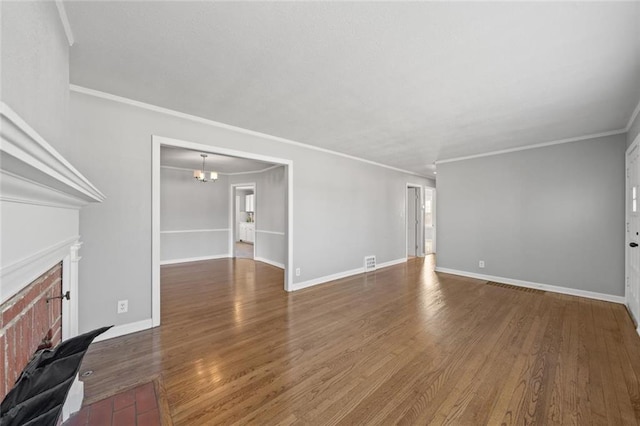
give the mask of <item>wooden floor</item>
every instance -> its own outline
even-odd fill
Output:
[[[293,293],[283,292],[283,271],[265,264],[243,259],[210,261],[162,267],[162,327],[92,345],[81,370],[95,370],[85,381],[86,402],[95,401],[122,389],[161,378],[174,425],[245,424],[492,424],[637,424],[640,417],[640,340],[623,305],[541,292],[528,292],[476,280],[433,272],[433,256]]]

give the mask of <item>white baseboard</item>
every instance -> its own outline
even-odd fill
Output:
[[[625,297],[605,294],[601,293],[577,289],[538,283],[502,277],[487,275],[464,271],[440,267],[436,267],[434,271],[445,273],[501,283],[509,284],[517,286],[536,289],[563,294],[616,303],[625,304]]]
[[[362,268],[358,268],[329,275],[317,278],[299,283],[294,283],[291,291],[294,291],[340,279],[359,274],[364,273],[364,267],[360,267]],[[406,262],[406,258],[399,258],[391,261],[380,263],[376,266],[376,270]]]
[[[209,260],[219,259],[224,258],[228,258],[233,257],[228,253],[226,254],[214,255],[208,256],[196,257],[176,259],[166,260],[161,261],[160,264],[161,266],[166,265],[170,265],[174,264],[191,262]]]
[[[97,337],[93,342],[98,342],[118,337],[137,332],[149,329],[153,327],[152,319],[143,320],[131,323],[115,326],[105,332]]]
[[[407,262],[407,258],[400,258],[391,261],[380,263],[376,266],[376,270],[403,263]]]
[[[257,261],[261,262],[274,266],[278,268],[282,269],[286,268],[284,264],[273,261],[270,260],[265,258],[259,257],[255,257],[254,260]]]
[[[292,291],[294,291],[302,289],[332,281],[344,278],[362,273],[364,273],[364,267],[358,268],[329,275],[321,277],[298,283],[293,283],[292,287]]]

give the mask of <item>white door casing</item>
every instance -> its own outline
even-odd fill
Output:
[[[415,253],[415,256],[424,256],[424,249],[423,245],[424,241],[424,229],[423,198],[423,185],[407,182],[405,190],[405,238],[406,258],[408,259],[409,255]],[[409,245],[411,242],[416,249],[410,252]],[[410,226],[410,221],[414,222],[416,226]]]
[[[640,222],[640,157],[639,136],[628,149],[626,155],[626,190],[625,214],[626,218],[625,241],[625,267],[626,271],[625,296],[627,306],[637,325],[640,318]]]

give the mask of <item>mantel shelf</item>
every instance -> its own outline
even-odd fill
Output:
[[[0,200],[14,202],[72,208],[78,208],[93,202],[102,202],[106,197],[92,183],[77,170],[14,111],[5,102],[0,102]]]

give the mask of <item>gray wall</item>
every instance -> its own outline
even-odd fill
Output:
[[[0,3],[1,13],[1,100],[7,104],[44,138],[48,142],[54,146],[64,142],[68,137],[69,67],[69,46],[54,2],[20,2],[4,1]]]
[[[624,188],[625,134],[438,165],[438,194],[437,213],[438,267],[584,290],[619,296],[624,295]],[[487,262],[484,270],[478,267],[479,259]]]
[[[627,134],[627,147],[631,145],[640,132],[640,114],[638,114],[630,127],[630,128]]]
[[[83,331],[104,324],[121,324],[151,318],[151,138],[153,134],[204,144],[293,160],[294,258],[293,268],[301,268],[301,276],[294,278],[294,282],[301,282],[362,267],[364,255],[375,254],[380,263],[405,257],[405,230],[404,207],[407,181],[433,185],[433,181],[358,161],[229,129],[212,126],[78,93],[72,93],[70,105],[72,140],[59,148],[108,198],[100,206],[89,206],[81,212],[81,232],[84,240],[81,280],[88,286],[80,301],[80,323]],[[119,299],[129,299],[129,313],[117,316],[114,306]]]
[[[205,183],[195,182],[191,171],[161,168],[161,221],[161,262],[225,255],[229,254],[228,246],[229,234],[231,227],[229,223],[229,195],[228,176],[220,175],[218,181]]]

